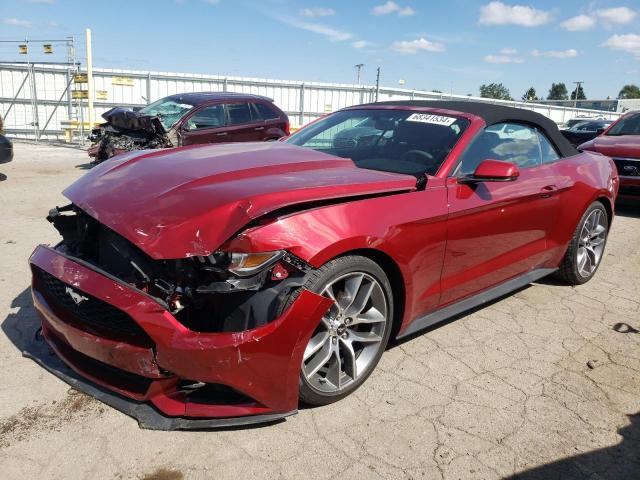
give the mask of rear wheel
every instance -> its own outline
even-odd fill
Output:
[[[586,210],[577,226],[557,275],[562,279],[573,285],[577,285],[585,283],[593,277],[599,266],[603,256],[607,238],[609,225],[607,212],[601,202],[596,201]]]
[[[393,301],[389,281],[383,270],[372,260],[359,256],[344,256],[331,261],[309,275],[303,287],[329,298],[334,302],[313,333],[304,352],[300,377],[300,399],[307,404],[320,405],[331,403],[347,396],[359,387],[373,371],[386,347],[390,333],[393,314]]]

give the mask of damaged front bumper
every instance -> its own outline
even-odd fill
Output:
[[[67,382],[137,419],[142,427],[164,429],[208,428],[274,421],[297,411],[299,374],[304,347],[332,300],[305,290],[278,318],[263,326],[241,332],[203,333],[190,330],[182,324],[155,299],[93,266],[46,246],[38,246],[30,260],[33,276],[32,292],[35,306],[42,319],[41,335],[57,355],[75,374],[46,356],[46,349],[36,341],[25,353]]]

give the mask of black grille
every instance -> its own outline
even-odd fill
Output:
[[[41,269],[34,266],[34,273],[39,279],[44,291],[42,292],[53,307],[57,307],[72,315],[81,329],[86,330],[98,335],[105,335],[121,340],[123,336],[129,339],[134,339],[145,344],[152,344],[151,340],[146,333],[129,315],[115,307],[73,287],[65,283]],[[77,303],[73,300],[72,295],[80,296],[84,298],[81,302]]]
[[[619,175],[626,176],[640,176],[640,159],[613,158],[614,162],[616,165]]]

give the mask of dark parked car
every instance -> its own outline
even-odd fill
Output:
[[[631,112],[624,115],[614,123],[601,135],[579,146],[579,150],[599,152],[614,159],[620,178],[620,196],[640,197],[640,112]]]
[[[4,125],[2,117],[0,115],[0,164],[9,163],[13,158],[13,146],[11,142],[8,138],[4,136]]]
[[[11,162],[13,158],[13,146],[11,142],[8,138],[1,134],[0,135],[0,164]]]
[[[289,134],[289,121],[287,115],[276,106],[271,99],[262,96],[231,93],[214,93],[201,92],[173,95],[159,100],[139,110],[135,111],[117,107],[102,114],[106,122],[92,132],[90,139],[94,144],[89,150],[89,156],[100,162],[122,152],[142,149],[165,148],[176,146],[229,142],[267,141],[276,140]]]
[[[582,284],[594,277],[603,256],[617,192],[617,173],[610,158],[572,148],[551,120],[531,111],[475,102],[404,101],[363,105],[334,112],[302,129],[283,142],[216,145],[123,155],[93,169],[63,192],[71,204],[51,210],[48,218],[63,237],[57,246],[39,246],[31,257],[33,303],[42,320],[41,334],[57,356],[39,339],[26,352],[65,380],[138,419],[142,426],[154,428],[197,428],[269,421],[295,413],[299,401],[316,406],[336,401],[355,391],[374,370],[390,338],[402,338],[554,273],[569,284]]]
[[[604,132],[614,121],[608,120],[596,120],[594,121],[589,121],[579,122],[569,129],[561,130],[561,132],[569,141],[572,145],[576,146],[594,138]]]

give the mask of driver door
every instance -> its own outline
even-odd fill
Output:
[[[216,104],[203,107],[193,113],[185,119],[180,129],[181,141],[183,145],[218,143],[227,141],[226,125],[225,118],[225,112],[223,104]]]
[[[452,177],[447,179],[447,190],[449,207],[448,236],[442,275],[442,294],[440,304],[444,306],[465,298],[543,265],[551,256],[546,250],[546,239],[554,221],[554,214],[558,200],[553,164],[543,164],[537,130],[531,127],[515,124],[499,124],[487,128],[478,134],[464,153]],[[459,177],[472,174],[480,163],[487,159],[491,159],[511,162],[518,166],[520,174],[516,181],[465,183],[458,182]]]

